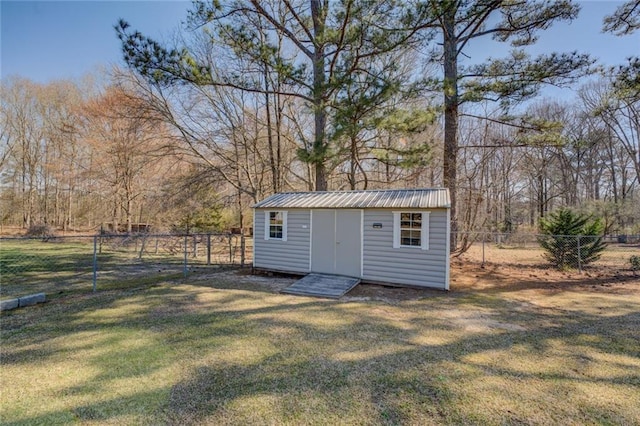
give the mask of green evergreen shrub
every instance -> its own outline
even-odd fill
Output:
[[[603,234],[604,228],[600,219],[592,220],[590,216],[576,213],[569,209],[564,208],[550,214],[548,218],[541,218],[540,223],[540,230],[541,234],[538,239],[541,246],[545,251],[544,258],[559,269],[578,268],[598,260],[606,246],[603,240]]]
[[[640,272],[640,255],[632,255],[629,260],[630,264],[631,264],[631,268],[634,272],[635,275],[639,270]]]

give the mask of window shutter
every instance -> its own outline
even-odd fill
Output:
[[[421,239],[421,250],[429,250],[429,241],[430,219],[430,212],[422,212]]]
[[[400,248],[400,212],[393,212],[393,248]]]
[[[288,225],[287,221],[288,217],[288,213],[287,211],[283,211],[282,214],[282,241],[287,241],[287,231]]]
[[[270,219],[270,213],[269,211],[265,211],[264,214],[264,240],[269,240],[269,235],[270,235],[269,231]]]

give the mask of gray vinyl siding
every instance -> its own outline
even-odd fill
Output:
[[[289,272],[309,272],[310,255],[309,251],[310,245],[310,210],[291,210],[285,209],[287,213],[287,240],[264,240],[264,211],[283,211],[283,209],[254,209],[254,267],[259,268]]]
[[[449,260],[447,250],[447,210],[443,209],[429,210],[429,250],[424,250],[414,247],[407,247],[393,248],[393,210],[365,210],[363,228],[363,279],[378,282],[382,282],[447,289],[447,270],[446,266]],[[373,223],[382,223],[382,229],[373,228]],[[415,209],[407,209],[404,211],[419,211]],[[393,209],[399,211],[404,209]]]
[[[448,249],[447,222],[448,209],[363,209],[362,260],[362,279],[366,281],[444,289],[448,289]],[[308,273],[310,262],[311,215],[309,209],[254,209],[254,266],[261,269],[297,273]],[[393,247],[393,211],[429,211],[429,250],[423,250],[418,247]],[[287,211],[287,240],[264,240],[264,211]],[[383,228],[373,229],[373,223],[381,223]]]

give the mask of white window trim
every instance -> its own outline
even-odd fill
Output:
[[[414,249],[429,250],[429,240],[430,218],[430,212],[426,211],[405,210],[401,211],[393,211],[393,248],[403,248]],[[422,213],[421,234],[421,246],[405,246],[401,245],[400,241],[400,217],[401,213]]]
[[[279,210],[270,210],[264,212],[264,240],[287,241],[287,232],[288,212]],[[283,222],[282,225],[283,228],[282,233],[282,238],[270,238],[270,213],[282,213]]]

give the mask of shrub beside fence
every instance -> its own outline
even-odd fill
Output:
[[[593,249],[594,244],[601,240],[599,236],[569,236],[505,233],[485,233],[481,232],[465,233],[460,232],[457,240],[468,248],[461,257],[464,260],[485,264],[543,269],[558,269],[580,273],[591,270],[597,270],[615,274],[619,272],[632,271],[632,257],[640,254],[640,241],[637,237],[631,236],[624,241],[631,241],[622,243],[616,238],[602,238],[605,247],[595,256]],[[546,244],[550,249],[545,251],[542,246]]]

